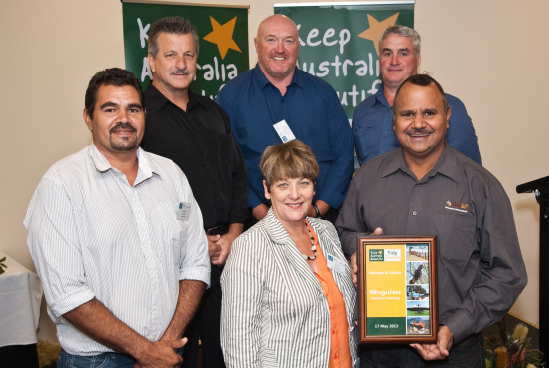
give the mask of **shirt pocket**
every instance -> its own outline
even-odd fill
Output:
[[[359,157],[362,160],[368,160],[371,158],[378,156],[380,148],[383,129],[383,125],[366,126],[359,127],[355,128],[355,138],[357,141],[356,145]]]
[[[262,355],[261,360],[261,367],[274,367],[272,368],[278,367],[278,362],[275,351],[273,349],[269,348],[265,348]]]
[[[478,246],[476,238],[476,218],[470,206],[466,211],[454,208],[447,205],[435,219],[437,229],[444,229],[437,235],[438,241],[438,257],[451,262],[460,268],[465,268],[474,253],[478,251]]]
[[[178,208],[177,204],[167,203],[157,203],[157,209],[161,214],[160,218],[167,220],[158,223],[162,230],[162,235],[163,237],[162,242],[166,244],[169,251],[166,255],[175,266],[180,264],[185,255],[185,249],[183,246],[185,243],[185,238],[187,221],[177,219],[177,214]]]

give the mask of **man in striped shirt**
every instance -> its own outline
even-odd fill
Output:
[[[194,313],[210,277],[210,266],[207,240],[203,230],[201,213],[184,174],[171,160],[146,152],[139,147],[145,127],[145,115],[143,95],[138,79],[129,72],[118,69],[110,69],[96,74],[91,80],[86,93],[84,119],[93,136],[93,144],[53,165],[42,178],[31,200],[24,223],[29,233],[27,242],[38,273],[43,283],[49,314],[57,327],[57,333],[61,346],[60,366],[89,367],[146,367],[175,367],[182,363],[181,350],[186,341],[181,335]]]

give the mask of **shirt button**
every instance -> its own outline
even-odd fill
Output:
[[[414,216],[418,214],[417,213],[415,210],[413,213]]]
[[[385,129],[384,133],[386,134],[387,132]]]
[[[332,330],[332,334],[335,334],[335,330]]]
[[[145,244],[143,245],[145,249],[148,249],[149,245],[148,247],[148,244]]]
[[[218,210],[221,210],[223,208],[219,207],[218,206]]]
[[[338,355],[336,353],[334,356],[334,359],[338,359]]]

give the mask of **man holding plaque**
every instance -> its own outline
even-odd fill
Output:
[[[396,93],[393,109],[396,136],[402,146],[364,164],[356,173],[336,224],[344,251],[351,259],[356,277],[357,234],[372,232],[376,235],[437,235],[439,312],[439,326],[437,344],[412,344],[413,349],[406,345],[366,345],[361,348],[361,367],[426,367],[426,360],[441,360],[438,364],[431,362],[430,366],[482,367],[484,363],[482,329],[502,318],[513,304],[527,282],[526,270],[522,259],[509,200],[499,181],[480,165],[449,146],[445,140],[451,114],[443,89],[431,76],[417,73],[405,80]]]

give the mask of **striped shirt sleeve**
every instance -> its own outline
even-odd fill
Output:
[[[221,343],[224,355],[225,363],[228,368],[247,367],[247,368],[260,367],[259,347],[260,348],[262,295],[263,291],[262,272],[257,252],[251,251],[247,238],[241,236],[233,243],[230,255],[224,269],[221,281],[223,292],[221,319]]]
[[[72,205],[63,185],[59,182],[45,177],[40,183],[31,201],[32,214],[28,214],[25,225],[29,233],[29,246],[32,258],[44,287],[45,295],[51,310],[58,317],[93,299],[95,294],[87,285],[82,258],[81,249],[78,239],[77,228]]]

